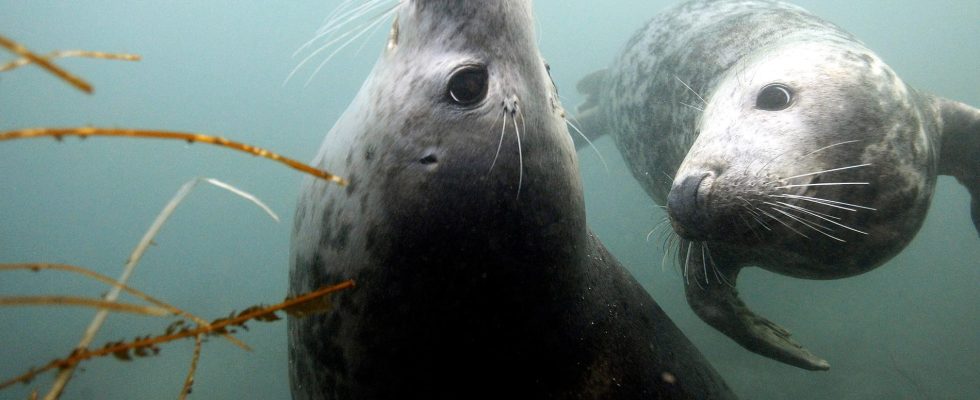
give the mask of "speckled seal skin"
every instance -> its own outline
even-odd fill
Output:
[[[332,296],[333,308],[324,314],[289,320],[290,381],[294,399],[502,399],[506,398],[601,399],[669,398],[674,399],[726,399],[735,398],[718,375],[653,300],[587,229],[577,159],[551,79],[535,45],[530,1],[507,0],[458,1],[420,0],[400,2],[390,41],[356,98],[327,136],[314,164],[350,179],[350,185],[342,188],[320,180],[306,180],[298,203],[292,244],[291,293],[296,294],[345,279],[354,279],[358,287]]]
[[[971,192],[973,223],[980,223],[980,111],[969,106],[923,93],[906,86],[880,58],[850,34],[796,6],[772,1],[689,1],[658,15],[634,35],[610,68],[582,79],[578,89],[590,96],[578,110],[585,131],[593,136],[612,134],[634,176],[657,204],[666,205],[672,226],[680,238],[677,253],[685,273],[687,301],[700,318],[753,352],[802,368],[824,371],[830,365],[791,339],[788,331],[749,310],[739,297],[734,284],[741,267],[758,266],[777,273],[808,279],[836,279],[864,273],[884,263],[907,245],[922,224],[934,190],[937,174],[952,175]]]

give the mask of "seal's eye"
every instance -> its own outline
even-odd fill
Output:
[[[472,105],[482,100],[486,97],[488,89],[488,73],[486,67],[481,65],[469,65],[456,70],[450,78],[448,83],[447,92],[447,98],[457,105],[466,106]]]
[[[776,83],[765,85],[759,93],[756,100],[756,108],[761,110],[772,111],[779,111],[788,108],[793,99],[793,90],[784,84]]]

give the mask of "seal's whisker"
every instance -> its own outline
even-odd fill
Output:
[[[707,255],[709,262],[712,266],[717,279],[721,282],[727,285],[732,288],[736,288],[735,287],[734,283],[730,282],[720,270],[717,266],[717,263],[713,259],[710,248],[708,246],[707,242],[703,242],[704,245],[707,251]]]
[[[283,84],[290,82],[289,81],[296,73],[311,60],[318,55],[337,43],[341,43],[337,48],[332,51],[324,61],[320,63],[306,83],[308,85],[319,71],[336,55],[354,41],[371,31],[397,11],[399,3],[378,15],[329,40],[299,62],[288,75]],[[333,29],[317,34],[309,43],[311,43],[321,38],[333,33]],[[301,52],[308,45],[304,45],[297,53]]]
[[[854,165],[850,166],[830,169],[825,170],[816,172],[807,173],[779,179],[765,183],[768,184],[779,181],[786,181],[792,179],[803,177],[811,176],[825,173],[834,172],[851,169],[865,167],[873,165],[869,163]]]
[[[794,228],[785,222],[776,217],[771,214],[760,208],[755,208],[760,212],[789,229],[793,232],[805,238],[810,239],[810,237]]]
[[[776,208],[772,208],[772,210],[780,213],[790,218],[811,229],[828,237],[841,242],[846,242],[846,240],[836,237],[814,226],[809,223],[786,212],[780,209]]]
[[[661,262],[661,272],[665,272],[666,261],[668,258],[672,247],[672,243],[673,235],[666,235],[663,242],[662,246],[662,250],[663,254]]]
[[[771,197],[778,197],[803,200],[824,205],[831,207],[838,208],[850,211],[859,211],[856,209],[862,209],[874,211],[878,210],[874,208],[849,203],[831,200],[816,197],[799,195],[781,194],[779,195],[768,195]]]
[[[606,172],[609,173],[609,168],[607,163],[601,153],[598,149],[593,143],[577,126],[567,119],[565,119],[566,124],[579,134],[582,139],[584,139],[598,157],[600,161],[603,165]]]
[[[689,266],[690,254],[693,243],[694,242],[688,242],[687,252],[683,268],[683,274],[687,285],[691,284],[690,283],[689,274]]]
[[[795,207],[802,212],[806,213],[823,220],[838,226],[861,234],[868,235],[868,233],[851,227],[841,223],[825,217],[801,207]]]
[[[493,160],[490,167],[490,171],[492,171],[499,156],[502,146],[502,144],[507,124],[506,110],[502,110],[501,115],[503,118],[503,122],[501,125],[501,131],[497,149]],[[492,129],[500,119],[499,115],[491,126]]]
[[[830,182],[826,183],[822,183],[800,184],[795,184],[779,186],[773,189],[780,189],[800,187],[826,186],[832,186],[855,185],[869,185],[869,182]]]
[[[705,255],[705,246],[704,242],[698,242],[701,248],[702,268],[704,272],[705,282],[706,285],[710,284],[708,272],[708,267],[707,258]]]
[[[382,23],[387,21],[387,17],[395,11],[398,7],[392,7],[392,8],[374,19],[368,24],[361,29],[357,34],[351,37],[331,52],[317,67],[307,80],[307,86],[318,73],[330,60],[354,41],[363,36],[367,33],[373,30],[373,28]],[[314,54],[315,54],[321,51],[319,48]],[[320,49],[324,49],[328,46],[324,46]]]
[[[856,143],[861,142],[861,140],[850,140],[836,143],[820,148],[809,153],[802,155],[796,159],[799,160],[818,153],[841,145]]]
[[[655,226],[646,236],[646,242],[649,242],[651,237],[656,231],[664,226],[669,220],[665,218]]]
[[[803,221],[817,227],[829,232],[833,232],[836,230],[834,228],[826,226],[815,221],[813,221],[797,214],[797,217],[804,218]],[[802,212],[807,213],[802,209],[795,209],[790,207],[772,203],[766,203],[774,209],[781,209],[790,212]]]
[[[757,176],[776,160],[781,157],[793,150],[794,149],[787,149],[775,156],[769,160],[758,169],[753,175]],[[747,166],[746,169],[748,168]]]
[[[292,55],[294,58],[314,44],[316,41],[328,36],[334,32],[343,28],[352,22],[365,15],[385,0],[372,0],[350,10],[340,12],[353,1],[348,0],[343,3],[334,10],[326,19],[324,26],[318,29],[313,37],[302,45]]]
[[[517,120],[516,116],[512,116],[512,119],[515,130],[515,135],[517,139],[517,147],[519,158],[519,180],[517,192],[517,198],[519,198],[521,191],[523,179],[523,159],[521,143],[521,133],[519,129],[517,124]]]
[[[674,75],[674,78],[679,82],[699,99],[702,104],[707,104],[703,97],[694,90],[686,83],[682,80],[676,75]],[[696,108],[702,111],[704,111],[702,109],[695,107]],[[685,103],[680,103],[683,104]]]
[[[776,204],[795,209],[804,210],[829,218],[839,221],[843,218],[821,212],[805,207],[797,205],[790,204],[785,202],[777,201],[776,200]],[[774,203],[765,202],[763,203],[770,204]]]
[[[386,0],[372,0],[360,2],[360,4],[353,7],[349,7],[358,1],[354,0],[344,0],[341,4],[336,7],[333,11],[324,18],[324,24],[315,32],[320,33],[335,29],[338,25],[342,25],[363,14],[365,10],[370,8]]]
[[[703,108],[680,101],[677,102],[682,105],[693,109],[701,112],[705,111],[703,109]]]

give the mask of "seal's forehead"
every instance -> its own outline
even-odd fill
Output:
[[[510,48],[509,53],[525,53],[523,46],[534,46],[534,38],[532,9],[530,0],[403,0],[398,4],[400,9],[398,15],[399,25],[400,45],[424,47],[431,46],[435,42],[450,48],[484,48],[488,49],[504,47]],[[514,47],[521,47],[518,51],[514,51]]]
[[[823,85],[830,84],[843,85],[856,80],[865,81],[883,79],[889,81],[894,80],[894,74],[887,65],[872,51],[862,46],[852,43],[842,43],[825,40],[804,40],[762,49],[732,70],[739,74],[739,79],[748,84],[762,84],[778,81],[787,83],[792,82],[803,85]]]

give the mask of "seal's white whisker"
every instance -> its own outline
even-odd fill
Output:
[[[345,27],[377,9],[390,0],[371,0],[364,3],[330,19],[316,32],[317,38],[328,35]]]
[[[785,194],[780,194],[778,195],[768,195],[771,197],[778,197],[803,200],[837,208],[844,209],[850,211],[858,211],[855,209],[861,209],[873,211],[877,211],[877,209],[870,207],[858,205],[850,203],[809,196]]]
[[[683,268],[683,273],[687,286],[688,284],[689,286],[690,282],[688,271],[689,273],[689,266],[688,268],[690,258],[690,254],[693,243],[694,242],[688,242],[687,253]]]
[[[597,156],[603,165],[606,172],[608,173],[609,169],[608,165],[606,161],[599,150],[593,143],[577,126],[567,119],[565,119],[566,124],[579,134],[581,138],[585,140],[586,142]]]
[[[809,228],[830,238],[842,242],[846,242],[846,240],[839,238],[828,233],[812,225],[813,221],[806,221],[802,219],[792,215],[780,209],[776,208],[772,208],[772,210],[780,213],[792,219]]]
[[[307,80],[306,84],[307,86],[318,73],[330,60],[354,41],[371,31],[374,27],[386,21],[389,14],[394,12],[397,8],[393,8],[376,18],[356,34],[336,48],[326,59],[322,61]],[[320,51],[319,48],[314,54]]]
[[[745,209],[755,221],[759,223],[762,227],[768,231],[772,231],[772,230],[761,218],[761,214],[755,212],[752,208],[747,206],[743,206]]]
[[[707,104],[703,97],[694,90],[686,83],[682,80],[676,75],[673,77],[692,93],[700,100],[702,104]],[[680,103],[683,104],[685,103]]]
[[[324,61],[320,63],[314,72],[306,82],[307,86],[319,71],[325,65],[335,56],[354,41],[366,34],[388,19],[392,15],[398,10],[398,3],[384,12],[326,42],[298,63],[288,75],[283,84],[288,83],[295,74],[311,60],[318,55],[337,43],[341,43]],[[314,39],[314,41],[325,35],[329,35],[333,31],[320,34]]]
[[[368,40],[363,40],[354,52],[354,57],[360,54],[360,53],[364,48],[368,42]],[[368,37],[374,36],[380,27],[385,26],[382,24],[375,24],[371,31],[368,35]],[[382,21],[387,20],[383,16],[381,19]]]
[[[765,202],[774,209],[781,209],[790,212],[802,212],[806,213],[803,209],[799,209],[788,206],[781,205],[773,203]],[[826,226],[815,221],[808,219],[804,219],[804,221],[812,225],[825,230],[829,232],[833,232],[836,230],[834,228]],[[804,216],[796,215],[801,218],[804,218]]]
[[[831,182],[827,183],[822,183],[800,184],[796,184],[780,186],[773,188],[776,189],[780,189],[802,187],[825,186],[832,186],[855,185],[869,185],[869,182]]]
[[[519,198],[521,191],[523,179],[523,159],[521,143],[521,133],[519,129],[517,123],[517,119],[514,115],[512,119],[515,130],[515,135],[517,139],[517,147],[519,158],[519,182],[517,192],[517,198]],[[519,105],[518,108],[519,111]]]
[[[755,208],[760,212],[789,229],[793,232],[805,238],[810,239],[810,237],[794,228],[785,222],[776,217],[771,214],[760,208]]]
[[[651,237],[653,234],[655,232],[666,224],[669,220],[665,218],[664,220],[663,220],[654,227],[646,236],[646,242],[649,242]]]
[[[503,118],[503,122],[501,125],[501,129],[500,136],[497,149],[495,155],[488,172],[492,171],[497,161],[501,150],[505,132],[507,124],[506,110],[502,110],[501,115]],[[494,121],[494,122],[491,126],[491,130],[500,119],[499,115]]]
[[[757,176],[769,166],[773,162],[777,159],[787,154],[794,149],[787,149],[772,158],[760,167],[753,175]],[[748,168],[747,166],[746,169]]]
[[[319,39],[327,34],[326,31],[331,28],[336,21],[336,16],[342,12],[349,12],[347,11],[342,11],[354,1],[352,0],[345,0],[329,14],[324,18],[324,24],[314,32],[314,37],[301,45],[292,55],[293,58],[308,48]]]
[[[806,213],[823,220],[838,226],[861,234],[868,235],[868,233],[851,227],[841,223],[825,217],[811,211],[797,207],[802,212]]]
[[[716,263],[713,259],[710,248],[708,246],[707,242],[704,242],[704,245],[707,251],[707,255],[709,262],[712,266],[717,278],[723,283],[727,285],[732,288],[736,288],[735,287],[734,283],[729,281],[723,272],[721,272]]]
[[[705,111],[702,108],[680,101],[677,102],[682,105],[693,109],[701,112]]]
[[[706,285],[710,284],[708,272],[708,266],[707,259],[705,255],[705,246],[704,242],[698,242],[701,248],[701,254],[703,273],[704,271],[705,283]]]
[[[821,212],[806,207],[795,205],[780,201],[776,201],[776,204],[795,209],[806,210],[825,217],[839,221],[843,219],[840,217]],[[773,203],[766,202],[766,204],[771,204]]]
[[[811,176],[825,173],[841,171],[851,169],[866,167],[873,165],[870,163],[864,163],[866,164],[853,165],[851,166],[829,169],[821,171],[797,175],[776,180],[765,183],[768,184],[779,181],[784,181],[797,178]]]
[[[861,140],[850,140],[836,143],[820,148],[809,153],[802,155],[796,159],[799,160],[818,153],[841,145],[850,144],[854,143],[861,142]]]
[[[327,19],[324,25],[315,32],[314,37],[309,40],[302,45],[291,55],[295,57],[310,47],[317,41],[345,27],[352,22],[362,17],[371,11],[371,7],[375,7],[386,0],[373,0],[350,10],[344,11],[342,15],[337,15],[339,11],[352,2],[348,0],[336,8]],[[344,22],[339,21],[344,18]]]

